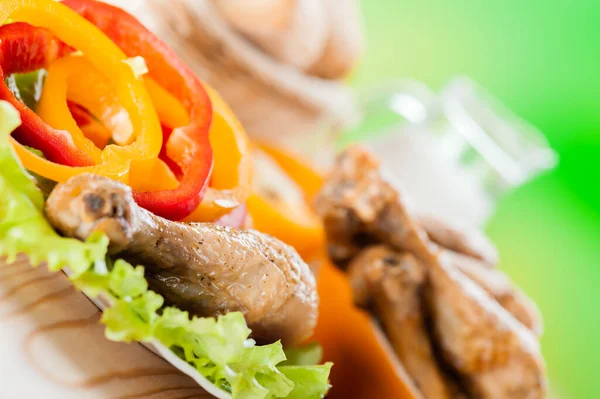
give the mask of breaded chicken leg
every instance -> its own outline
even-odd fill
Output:
[[[317,320],[318,298],[313,274],[294,249],[274,238],[253,230],[239,230],[206,223],[183,224],[160,218],[139,207],[134,201],[129,187],[106,178],[86,174],[74,177],[65,183],[57,185],[46,202],[46,214],[52,225],[64,235],[85,240],[93,231],[102,231],[109,237],[112,251],[132,262],[138,262],[146,266],[146,275],[152,287],[170,302],[199,316],[214,316],[234,311],[242,311],[256,339],[270,342],[281,339],[287,344],[298,343],[311,335]]]

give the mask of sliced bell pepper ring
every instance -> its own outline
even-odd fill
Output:
[[[209,137],[209,130],[212,120],[212,109],[210,100],[200,81],[186,65],[159,39],[142,25],[132,16],[122,10],[107,4],[89,0],[67,0],[62,3],[74,10],[101,30],[130,57],[140,56],[144,58],[149,71],[148,76],[164,89],[180,101],[186,110],[190,121],[188,125],[175,127],[165,145],[168,157],[181,168],[182,177],[176,189],[151,192],[134,192],[134,197],[138,204],[154,213],[172,220],[178,220],[187,216],[197,208],[208,185],[213,165],[213,155]]]
[[[252,172],[252,164],[248,138],[243,129],[229,108],[213,89],[206,87],[213,105],[213,122],[210,129],[210,141],[214,152],[217,156],[210,184],[202,201],[187,221],[213,221],[231,212],[233,208],[245,203],[250,191]],[[38,106],[38,112],[46,121],[57,127],[62,127],[70,131],[82,112],[77,109],[78,115],[69,113],[71,100],[83,105],[93,114],[103,120],[106,126],[117,120],[121,121],[122,108],[115,104],[110,89],[85,60],[80,57],[66,57],[50,65],[43,93]],[[173,96],[150,78],[145,77],[145,84],[163,127],[164,143],[168,142],[173,127],[189,125],[189,118],[183,105]],[[181,173],[180,167],[169,158],[164,144],[160,156],[164,164],[159,163],[149,170],[131,173],[129,177],[129,184],[138,191],[154,192],[176,188],[179,184],[176,175]],[[120,125],[111,126],[111,131],[116,131]],[[89,123],[89,113],[88,118],[80,122]],[[83,131],[81,123],[77,123]],[[68,98],[65,102],[65,92]],[[51,93],[46,95],[47,89]]]
[[[37,135],[30,136],[39,139],[32,147],[37,148],[36,144],[44,147],[43,153],[50,159],[41,158],[15,142],[15,151],[27,168],[45,177],[61,182],[72,176],[87,172],[105,176],[127,183],[131,166],[148,162],[155,163],[162,144],[162,135],[159,122],[148,95],[142,83],[135,75],[131,67],[125,63],[127,56],[109,39],[90,23],[62,4],[49,0],[3,0],[0,4],[0,24],[4,24],[8,19],[19,22],[24,21],[49,30],[63,43],[82,52],[84,57],[100,71],[111,71],[105,75],[113,86],[119,103],[126,109],[136,135],[136,141],[128,146],[120,147],[108,145],[102,152],[100,162],[95,165],[84,151],[76,147],[70,135],[62,132],[58,135],[49,134],[50,127],[39,119],[36,120]],[[36,42],[36,47],[31,45],[31,36],[2,39],[3,49],[12,49],[14,59],[19,60],[32,58],[31,54],[49,54],[57,46],[56,41],[44,41]],[[22,106],[17,108],[27,117],[31,116]],[[66,164],[53,163],[53,159]],[[36,67],[45,66],[38,63]]]
[[[213,119],[209,133],[209,137],[214,157],[214,165],[210,183],[199,206],[184,220],[188,222],[212,222],[221,218],[230,221],[244,219],[238,216],[247,214],[244,204],[250,194],[253,174],[253,163],[250,142],[243,128],[229,107],[218,93],[208,85],[204,83],[204,88],[209,96],[212,105]],[[189,124],[189,118],[181,103],[168,92],[150,78],[145,78],[146,86],[162,124],[165,138],[170,136],[172,128]],[[178,174],[178,166],[169,159],[163,146],[161,157]],[[243,212],[236,209],[243,208]]]
[[[165,127],[172,129],[182,126],[189,125],[190,121],[186,108],[182,105],[180,101],[163,88],[160,85],[150,78],[146,77],[144,80],[146,88],[151,98],[162,125]]]
[[[93,133],[88,130],[86,134],[72,113],[69,105],[72,100],[81,105],[100,120],[103,126],[109,130],[110,138],[118,143],[125,144],[135,138],[134,132],[126,110],[118,103],[113,90],[105,76],[93,67],[85,58],[75,55],[70,55],[56,61],[50,65],[36,112],[51,126],[69,131],[72,136],[83,136],[93,145],[91,140],[87,139],[87,134]],[[166,164],[158,158],[139,164],[132,165],[127,183],[137,192],[153,192],[168,189],[175,189],[179,184],[174,175]],[[93,150],[100,152],[94,145]]]
[[[36,112],[43,119],[52,126],[57,127],[64,125],[63,129],[67,130],[74,134],[72,122],[75,122],[68,106],[68,102],[74,102],[82,106],[102,122],[105,127],[111,132],[111,137],[114,142],[123,146],[132,142],[135,137],[134,130],[126,110],[119,102],[107,78],[84,58],[76,55],[71,55],[56,61],[50,65]],[[69,101],[64,101],[66,97]]]
[[[58,162],[81,166],[93,164],[93,159],[84,151],[77,147],[69,137],[62,132],[48,126],[31,110],[17,99],[5,84],[4,79],[13,73],[31,71],[45,67],[54,60],[72,51],[68,46],[56,39],[50,31],[43,29],[36,29],[25,23],[14,23],[0,27],[0,98],[9,102],[20,112],[22,124],[12,135],[24,144],[42,151],[48,159]],[[35,51],[29,51],[32,47]]]
[[[205,84],[204,86],[210,98],[213,108],[213,120],[209,134],[210,141],[214,156],[214,166],[210,183],[200,204],[184,221],[189,222],[212,222],[221,218],[229,221],[234,220],[244,220],[239,217],[232,217],[231,215],[239,216],[243,213],[236,209],[244,208],[243,214],[247,214],[244,205],[251,191],[253,171],[253,163],[249,140],[243,128],[229,107],[215,90]],[[171,133],[169,126],[176,126],[183,122],[185,114],[181,112],[181,104],[167,92],[150,79],[146,78],[147,87],[163,124],[164,136],[168,138]],[[169,159],[163,146],[161,157],[171,168],[176,174],[180,173],[178,166]]]
[[[213,222],[222,218],[227,221],[228,225],[237,226],[243,224],[247,211],[244,205],[251,192],[251,188],[253,173],[253,162],[250,142],[243,128],[229,107],[218,93],[208,85],[204,83],[204,88],[209,96],[212,106],[213,118],[209,133],[210,144],[213,150],[214,164],[210,182],[199,205],[184,221],[189,222]],[[167,142],[173,128],[186,125],[190,122],[186,110],[179,101],[151,78],[145,77],[145,83],[163,127],[163,134]],[[162,147],[160,158],[178,175],[182,174],[179,166],[168,157],[165,146]],[[154,179],[156,183],[156,190],[161,184],[159,179]],[[165,180],[165,184],[170,185],[173,181]],[[236,210],[243,207],[244,212]]]
[[[103,135],[95,140],[105,142],[110,139],[118,143],[125,144],[135,138],[127,112],[117,101],[115,94],[106,77],[92,66],[85,58],[75,55],[69,55],[56,61],[50,65],[40,99],[36,111],[42,119],[53,127],[66,130],[73,136],[85,137],[93,151],[100,152],[98,148],[94,147],[95,142],[89,138],[90,134]],[[178,188],[179,183],[167,164],[158,158],[153,162],[149,160],[141,165],[132,165],[127,183],[136,191],[152,192]],[[102,123],[91,124],[92,115],[99,119]],[[79,104],[78,108],[73,107],[73,102]],[[108,137],[104,136],[108,131]]]
[[[69,55],[50,63],[36,112],[46,123],[56,129],[68,131],[77,147],[83,150],[93,159],[95,164],[101,163],[102,150],[97,147],[93,141],[86,137],[78,125],[71,112],[68,99],[83,106],[95,115],[99,115],[113,137],[121,130],[127,130],[131,135],[132,127],[126,112],[114,96],[114,91],[110,86],[108,79],[99,71],[91,65],[89,61],[80,56]],[[124,113],[126,117],[119,119],[114,115],[118,112]],[[81,96],[73,96],[73,93],[86,93]],[[73,85],[80,86],[73,89]]]

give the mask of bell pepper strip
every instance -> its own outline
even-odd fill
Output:
[[[179,185],[179,181],[170,167],[163,159],[156,159],[154,163],[142,164],[140,166],[132,165],[129,181],[129,184],[135,192],[141,192],[150,193],[161,192],[167,190],[175,190]]]
[[[36,112],[51,126],[68,130],[73,137],[77,132],[77,126],[68,106],[68,102],[74,102],[82,106],[102,122],[105,127],[111,132],[111,137],[114,142],[123,146],[131,143],[135,137],[132,125],[126,110],[118,101],[108,79],[84,58],[76,55],[71,55],[56,61],[50,65]],[[96,147],[96,151],[100,152]]]
[[[229,107],[215,90],[204,83],[204,88],[208,94],[212,105],[213,119],[209,133],[209,137],[214,157],[214,165],[209,186],[206,190],[203,199],[194,212],[184,219],[187,222],[214,222],[240,228],[246,219],[247,210],[244,205],[251,191],[253,164],[249,140],[243,128]],[[146,77],[145,83],[163,127],[163,141],[167,142],[174,127],[189,124],[189,118],[185,109],[177,99],[150,78]],[[182,173],[180,167],[172,160],[168,156],[165,145],[159,156],[180,179]],[[165,185],[173,185],[172,180],[163,180]],[[159,179],[154,178],[158,188],[161,183]]]
[[[257,230],[270,234],[293,246],[306,261],[311,261],[324,254],[324,232],[321,220],[313,211],[306,199],[306,188],[294,181],[290,174],[278,165],[269,155],[257,148],[254,152],[255,168],[254,191],[247,201],[248,210],[253,220],[254,226]],[[300,181],[301,177],[296,176]],[[308,189],[312,188],[308,185]]]
[[[75,145],[68,135],[45,124],[39,116],[17,99],[4,82],[4,78],[14,73],[28,72],[45,67],[53,60],[71,52],[70,48],[56,39],[52,33],[45,29],[34,28],[24,22],[0,26],[0,99],[6,100],[18,110],[21,116],[22,124],[12,135],[25,145],[40,150],[50,160],[71,165],[83,166],[93,164],[93,159]]]
[[[84,137],[97,157],[102,151],[96,147],[104,148],[110,139],[123,145],[134,138],[131,122],[125,109],[118,103],[113,90],[106,77],[91,65],[85,58],[75,55],[70,55],[53,62],[48,69],[46,79],[37,108],[37,113],[51,126],[69,131],[73,137]],[[179,183],[170,168],[162,160],[157,159],[141,164],[132,165],[127,183],[135,190],[143,192],[151,192],[177,188]],[[94,117],[100,119],[95,124]],[[78,104],[77,108],[73,106],[74,102]],[[89,135],[95,135],[94,141]]]
[[[188,125],[175,127],[165,145],[167,154],[181,169],[182,177],[176,189],[151,192],[134,192],[134,197],[138,204],[154,213],[172,220],[179,220],[185,218],[197,208],[208,185],[213,166],[213,154],[209,138],[209,131],[213,114],[210,100],[200,81],[186,65],[159,39],[142,25],[132,16],[122,10],[107,4],[89,0],[67,0],[62,3],[71,8],[100,29],[129,57],[143,56],[148,68],[148,77],[152,78],[156,83],[180,101],[186,110],[190,120]]]
[[[136,135],[136,141],[128,146],[121,147],[108,145],[102,152],[100,164],[93,164],[83,151],[76,148],[69,134],[62,133],[63,141],[58,141],[51,135],[46,135],[48,125],[38,120],[40,142],[55,152],[43,151],[48,160],[38,156],[14,141],[14,149],[27,169],[55,181],[62,182],[75,175],[83,173],[91,173],[101,175],[128,183],[130,166],[148,163],[155,164],[162,144],[162,136],[159,122],[151,102],[142,82],[137,79],[130,66],[125,63],[127,56],[114,43],[95,27],[72,10],[60,3],[50,0],[3,0],[0,4],[0,24],[4,24],[8,19],[18,22],[26,22],[49,30],[63,43],[82,52],[84,58],[100,71],[110,71],[104,74],[113,87],[119,103],[126,109]],[[44,46],[31,46],[16,38],[16,43],[21,43],[17,58],[28,59],[30,53],[45,54],[57,45],[55,41],[37,42]],[[27,115],[27,111],[19,107],[20,111]],[[64,163],[53,163],[52,159]],[[60,157],[55,154],[67,154]]]
[[[85,137],[92,141],[98,148],[103,149],[109,142],[112,136],[111,131],[106,128],[103,124],[92,115],[83,107],[73,102],[69,101],[67,105],[73,118],[83,133]]]
[[[96,146],[94,142],[86,137],[81,130],[72,115],[67,102],[67,80],[69,76],[68,69],[60,67],[63,65],[70,65],[72,71],[80,71],[87,69],[85,75],[84,84],[89,83],[89,87],[94,87],[94,82],[99,81],[103,82],[107,86],[106,79],[103,74],[92,67],[87,60],[81,57],[69,55],[65,57],[55,61],[48,67],[48,72],[37,108],[36,112],[47,124],[56,129],[69,132],[76,147],[82,150],[93,159],[94,165],[101,162],[102,151]],[[89,109],[89,105],[77,98],[76,102]],[[69,79],[70,82],[76,79]]]
[[[205,84],[206,90],[210,97],[213,107],[213,123],[210,129],[209,136],[214,155],[214,167],[210,184],[201,203],[185,220],[189,222],[208,222],[213,221],[231,212],[236,208],[246,203],[247,199],[251,193],[254,168],[253,158],[250,141],[243,128],[229,107],[215,90]]]

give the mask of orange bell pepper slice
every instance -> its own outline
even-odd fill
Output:
[[[37,156],[13,140],[15,150],[25,167],[32,171],[55,181],[62,182],[73,176],[86,172],[105,176],[127,183],[131,165],[149,162],[154,163],[162,146],[162,134],[157,115],[141,80],[136,77],[131,67],[124,62],[128,57],[107,37],[93,25],[62,4],[51,0],[3,0],[0,4],[0,24],[6,23],[8,19],[30,23],[50,30],[64,43],[82,52],[82,56],[87,60],[99,71],[108,71],[105,76],[113,87],[119,103],[127,110],[133,129],[136,133],[136,141],[130,145],[123,147],[109,145],[101,153],[99,163],[91,166],[75,167],[57,164]]]
[[[187,126],[190,122],[188,114],[185,108],[180,101],[163,88],[157,83],[149,77],[144,77],[144,82],[160,121],[162,125],[172,129],[182,126]],[[206,85],[204,84],[205,90],[207,89]]]
[[[108,80],[103,74],[91,65],[87,59],[74,55],[69,55],[54,62],[49,66],[41,96],[37,106],[36,113],[47,123],[54,128],[68,131],[76,146],[84,151],[97,163],[101,163],[102,150],[97,147],[94,142],[85,136],[73,116],[68,102],[71,101],[82,106],[99,119],[107,129],[111,131],[112,138],[117,142],[121,139],[121,145],[133,135],[133,129],[126,110],[120,105]]]

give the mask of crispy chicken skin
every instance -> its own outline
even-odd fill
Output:
[[[371,306],[378,315],[385,332],[404,367],[425,399],[453,399],[452,383],[443,373],[437,363],[425,323],[422,297],[426,278],[423,266],[409,253],[400,254],[382,245],[367,248],[349,264],[348,273],[356,303],[362,307]]]
[[[464,381],[470,396],[483,399],[540,399],[546,396],[545,369],[536,335],[540,328],[536,309],[529,300],[493,275],[485,272],[496,272],[488,267],[495,262],[495,250],[490,251],[486,240],[464,238],[473,236],[457,234],[454,229],[426,222],[428,230],[424,229],[408,208],[404,199],[391,183],[383,177],[377,161],[364,148],[352,147],[339,156],[334,170],[317,199],[317,208],[324,220],[328,238],[337,245],[351,247],[354,259],[361,259],[361,242],[376,242],[384,244],[395,251],[409,253],[423,265],[427,288],[423,309],[431,318],[434,333],[430,337],[442,353],[444,359]],[[358,298],[363,302],[378,297],[355,280],[360,276],[368,281],[368,275],[351,272],[354,287],[358,289]],[[382,320],[390,318],[390,305],[376,308],[377,316]],[[342,266],[349,263],[352,271],[358,267],[353,259],[332,259]],[[460,256],[469,257],[474,263],[466,265]],[[406,358],[401,349],[396,348],[400,358]],[[414,380],[421,376],[411,373]],[[452,253],[451,249],[463,254]]]
[[[163,295],[169,302],[198,316],[214,316],[240,310],[245,316],[254,338],[261,341],[270,342],[280,339],[287,344],[298,343],[311,335],[317,320],[318,298],[313,274],[294,249],[274,238],[253,230],[238,230],[206,223],[183,224],[162,219],[139,207],[133,200],[130,188],[120,183],[101,177],[90,175],[79,175],[56,187],[46,203],[46,214],[52,225],[64,235],[84,239],[95,231],[103,231],[111,241],[110,251],[132,262],[138,262],[146,266],[146,274],[152,288]]]

